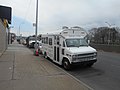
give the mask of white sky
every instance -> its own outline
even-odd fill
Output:
[[[109,26],[104,22],[108,22],[113,25],[120,26],[120,0],[39,0],[39,20],[38,18],[39,33],[45,33],[61,29],[62,26],[70,26],[68,27],[76,26],[80,26],[84,28],[89,29],[93,27],[105,26]],[[35,10],[36,0],[0,0],[0,5],[11,6],[13,10],[13,12],[12,16],[15,17],[20,18],[12,21],[15,21],[18,23],[18,24],[15,29],[18,29],[18,27],[19,26],[23,27],[21,28],[21,32],[23,35],[27,35],[32,34],[34,30],[33,29],[35,28],[31,28],[31,30],[25,30],[24,27],[29,27],[29,25],[33,26],[32,25],[33,22],[35,22]],[[22,22],[26,23],[30,23],[32,24],[21,25]],[[14,24],[16,25],[15,22],[14,23]],[[20,19],[22,20],[19,20]],[[27,22],[26,21],[27,19]]]

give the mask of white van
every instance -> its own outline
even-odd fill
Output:
[[[68,70],[69,69],[71,68],[71,65],[76,64],[86,64],[88,66],[92,66],[97,60],[97,52],[94,48],[90,47],[86,41],[86,39],[85,39],[87,35],[86,31],[83,28],[79,27],[75,27],[68,29],[70,28],[64,27],[62,31],[58,33],[54,34],[48,34],[42,35],[42,49],[41,49],[43,54],[45,58],[49,57],[52,61],[60,65],[63,65],[64,68]]]

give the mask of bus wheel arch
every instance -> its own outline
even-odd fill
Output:
[[[65,57],[64,57],[62,61],[62,65],[65,70],[70,70],[71,69],[71,65],[69,59]]]

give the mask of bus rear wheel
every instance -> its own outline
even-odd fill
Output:
[[[47,59],[48,58],[46,52],[44,54],[44,58]]]
[[[62,65],[63,63],[63,68],[66,70],[70,70],[71,69],[71,65],[69,61],[67,59],[63,60],[63,61]]]

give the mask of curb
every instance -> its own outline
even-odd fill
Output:
[[[0,57],[3,55],[6,50],[6,48],[1,54],[0,52]]]
[[[74,79],[79,83],[80,83],[84,86],[88,88],[90,90],[95,90],[89,86],[78,79],[72,75],[70,74],[66,71],[61,68],[50,61],[48,59],[47,61],[49,61],[49,63],[53,64],[54,66],[62,71],[70,77]]]

